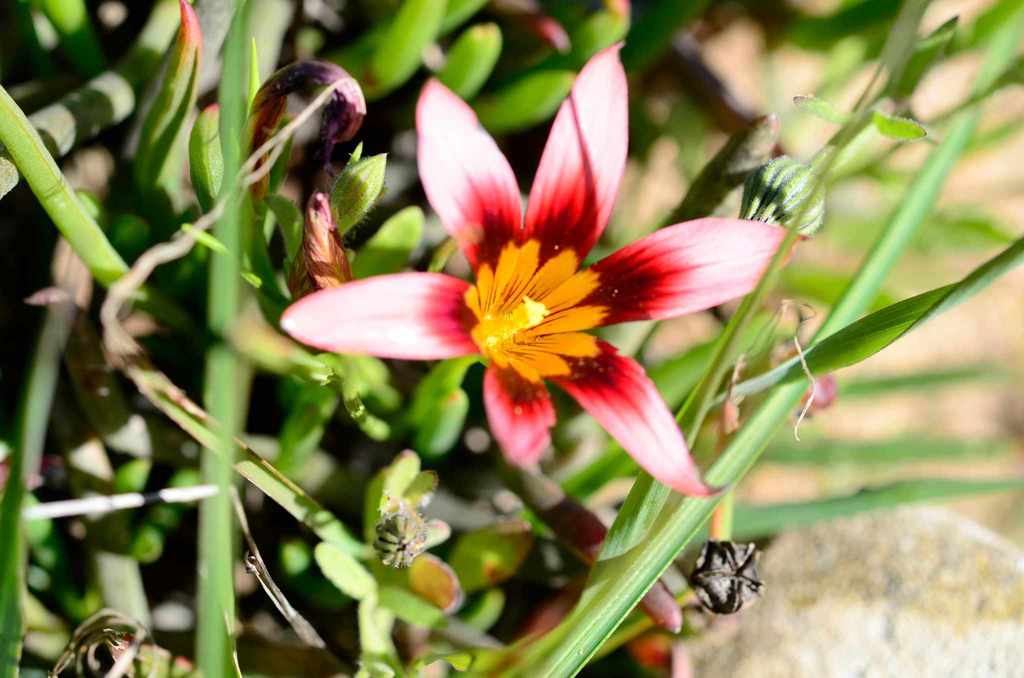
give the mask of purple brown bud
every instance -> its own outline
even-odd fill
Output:
[[[252,103],[252,112],[250,118],[250,141],[252,150],[256,150],[273,135],[285,111],[288,95],[295,93],[309,93],[317,87],[335,85],[337,88],[324,109],[320,131],[322,162],[326,165],[330,165],[335,145],[352,139],[359,129],[366,114],[366,105],[363,93],[357,81],[338,65],[319,60],[304,60],[285,66],[270,76],[257,93]],[[260,196],[266,189],[266,179],[254,185],[253,192]]]

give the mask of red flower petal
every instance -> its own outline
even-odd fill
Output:
[[[438,81],[430,80],[424,87],[417,104],[418,160],[419,174],[429,201],[450,233],[458,242],[475,269],[478,262],[496,260],[502,246],[521,234],[521,199],[515,177],[507,161],[491,137],[484,131],[470,107]]]
[[[704,218],[666,227],[623,248],[595,264],[591,269],[600,275],[598,288],[581,304],[605,306],[609,310],[601,325],[645,319],[663,319],[709,308],[747,293],[755,286],[785,235],[785,229],[759,222],[720,218]]]
[[[572,376],[554,380],[602,425],[643,468],[657,480],[683,494],[694,496],[709,496],[717,491],[704,484],[675,420],[643,368],[635,360],[618,354],[613,346],[600,341],[601,355],[575,362]]]
[[[281,327],[299,341],[324,350],[342,353],[366,354],[390,358],[430,360],[475,354],[478,350],[467,329],[472,320],[463,298],[470,284],[451,276],[433,273],[400,273],[373,277],[316,292],[291,305],[281,317]]]
[[[520,466],[536,464],[550,444],[549,429],[555,424],[555,412],[544,383],[527,381],[516,372],[491,365],[486,369],[484,381],[484,400],[491,431],[509,461]]]
[[[618,55],[621,45],[615,45],[600,52],[591,59],[578,75],[569,98],[563,103],[555,119],[531,190],[526,216],[526,232],[540,239],[544,247],[542,255],[545,259],[559,249],[573,248],[582,260],[597,240],[607,223],[618,189],[625,163],[628,139],[627,81]]]

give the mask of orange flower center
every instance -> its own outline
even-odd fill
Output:
[[[567,358],[594,357],[598,352],[596,338],[580,331],[597,326],[606,313],[604,306],[581,304],[598,285],[598,275],[590,270],[576,272],[579,261],[574,251],[564,251],[540,264],[540,242],[532,239],[522,244],[510,243],[503,248],[496,264],[484,263],[477,269],[477,284],[466,292],[466,302],[478,321],[470,334],[484,356],[501,368],[512,368],[527,380],[538,381],[545,377],[569,375],[570,367]]]

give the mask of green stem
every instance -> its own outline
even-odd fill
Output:
[[[21,603],[24,587],[25,548],[20,518],[29,479],[37,472],[42,455],[50,409],[60,369],[60,360],[75,313],[73,302],[56,303],[48,307],[21,397],[16,422],[15,447],[11,452],[8,478],[0,505],[0,621],[0,678],[17,678],[23,631]],[[58,285],[67,288],[66,269],[58,272]],[[70,267],[66,257],[60,257],[59,265]]]
[[[73,249],[82,259],[94,277],[105,287],[127,272],[127,265],[111,245],[103,232],[81,204],[50,154],[38,132],[4,88],[0,85],[0,140],[28,182],[33,192]]]

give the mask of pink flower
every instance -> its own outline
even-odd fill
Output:
[[[627,154],[627,83],[616,45],[597,54],[582,70],[554,122],[523,217],[519,189],[509,164],[468,106],[436,80],[426,83],[416,110],[419,170],[429,201],[474,268],[476,285],[444,274],[411,272],[369,278],[314,293],[291,306],[282,317],[282,327],[297,339],[325,350],[404,359],[439,359],[481,353],[487,363],[483,392],[491,430],[510,462],[526,466],[536,463],[549,445],[555,413],[544,381],[552,381],[574,398],[656,479],[682,493],[705,496],[714,491],[702,482],[674,419],[640,364],[584,330],[620,322],[665,318],[709,308],[750,291],[785,235],[782,228],[736,219],[706,218],[666,227],[585,268],[578,268],[605,228],[617,193]]]

